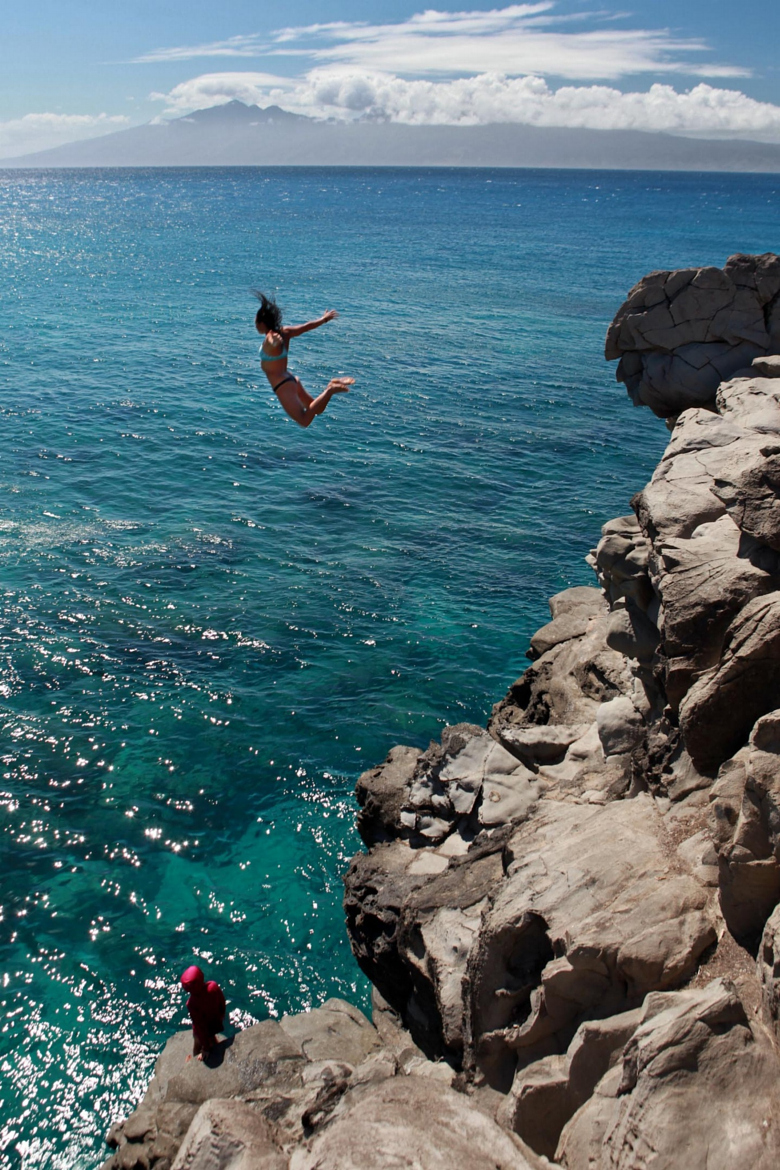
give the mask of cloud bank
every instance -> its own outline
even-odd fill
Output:
[[[104,113],[97,115],[67,115],[51,113],[31,113],[17,119],[0,121],[0,159],[47,149],[82,139],[94,137],[124,128],[130,124],[130,118],[121,115],[111,116]]]
[[[204,74],[175,86],[167,95],[153,95],[166,103],[166,113],[177,115],[236,99],[261,106],[272,104],[313,117],[347,120],[365,118],[410,124],[471,125],[494,123],[520,123],[537,126],[665,132],[696,137],[728,137],[780,142],[780,106],[757,101],[740,92],[700,83],[688,91],[678,91],[668,84],[655,83],[646,92],[623,92],[605,85],[565,86],[554,89],[540,76],[511,77],[496,72],[448,81],[407,80],[386,72],[330,68],[315,69],[302,78],[292,80],[263,73],[231,72]]]
[[[396,23],[332,22],[280,29],[264,35],[248,34],[206,44],[154,50],[135,59],[139,63],[170,62],[206,57],[283,57],[407,76],[474,74],[497,72],[515,76],[534,74],[577,80],[613,80],[630,75],[676,73],[714,77],[748,76],[750,71],[728,64],[702,62],[700,57],[710,51],[706,40],[674,37],[667,29],[617,28],[614,18],[603,12],[556,15],[554,0],[513,6],[487,11],[447,12],[428,10]]]

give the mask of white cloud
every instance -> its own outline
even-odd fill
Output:
[[[561,31],[559,19],[548,15],[552,3],[535,5],[516,5],[487,12],[425,12],[393,25],[344,24],[283,30],[280,36],[287,42],[315,40],[336,42],[306,47],[307,54],[317,61],[351,65],[406,75],[499,72],[517,76],[531,73],[575,79],[614,79],[631,74],[688,71],[702,67],[674,59],[679,53],[698,54],[708,49],[703,41],[674,39],[667,30],[621,29],[601,26],[574,32]]]
[[[486,11],[447,12],[428,10],[396,23],[332,22],[280,29],[265,36],[251,33],[208,44],[154,50],[135,60],[141,62],[172,61],[211,56],[284,57],[390,73],[410,77],[498,72],[511,76],[532,74],[579,80],[613,80],[630,75],[673,73],[717,77],[749,76],[750,71],[728,64],[702,62],[701,55],[710,51],[706,40],[674,37],[668,29],[615,28],[615,17],[601,12],[556,16],[554,0],[531,4],[518,4]]]
[[[121,115],[111,116],[104,113],[97,115],[69,115],[50,113],[31,113],[17,119],[0,121],[0,159],[30,153],[83,139],[94,137],[124,128],[130,124],[130,118]]]
[[[494,72],[451,81],[407,80],[389,73],[319,67],[296,81],[252,72],[205,74],[175,87],[165,98],[169,113],[182,113],[235,99],[262,106],[278,104],[289,110],[319,118],[334,117],[345,121],[365,117],[409,124],[452,124],[521,123],[544,127],[644,130],[703,137],[732,137],[780,142],[780,106],[756,101],[738,91],[718,88],[702,83],[683,93],[666,84],[654,83],[647,91],[626,93],[604,85],[551,87],[539,76],[509,77]]]
[[[194,110],[224,104],[233,100],[243,101],[247,104],[281,104],[282,100],[287,104],[290,99],[295,103],[294,92],[298,82],[271,74],[255,72],[223,72],[204,74],[177,85],[167,94],[152,93],[149,98],[166,102],[166,114],[174,115],[188,113]]]
[[[238,35],[227,39],[195,46],[183,46],[154,50],[133,59],[130,63],[152,63],[180,61],[206,57],[256,57],[263,54],[268,48],[268,37],[262,38],[256,35]]]

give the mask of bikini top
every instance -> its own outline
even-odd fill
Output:
[[[262,345],[260,346],[260,358],[261,364],[278,361],[287,358],[289,346],[284,344],[281,354],[276,355],[267,354]]]

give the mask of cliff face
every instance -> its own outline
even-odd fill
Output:
[[[712,267],[648,273],[631,291],[607,332],[606,359],[620,359],[616,378],[625,383],[634,404],[650,406],[660,417],[670,417],[691,406],[711,405],[719,384],[757,356],[780,352],[780,259],[772,253],[756,256],[739,254],[730,257],[723,269]]]
[[[775,1167],[780,1159],[780,461],[780,358],[772,357],[780,262],[772,257],[735,257],[722,269],[651,275],[633,290],[610,330],[607,356],[639,354],[629,389],[659,385],[654,358],[667,362],[662,414],[679,416],[653,480],[632,500],[633,513],[607,523],[589,558],[599,586],[569,589],[550,600],[551,619],[531,640],[530,667],[495,708],[487,727],[452,726],[425,752],[402,746],[358,781],[359,827],[368,851],[353,858],[346,879],[346,920],[354,953],[375,986],[373,1026],[351,1007],[332,1001],[310,1015],[257,1025],[226,1045],[216,1069],[183,1065],[186,1038],[174,1037],[164,1052],[143,1105],[110,1136],[118,1148],[106,1167],[412,1167],[540,1167],[550,1159],[567,1170],[646,1167]],[[722,345],[695,386],[673,374],[680,347]],[[662,294],[683,340],[646,326]],[[737,291],[727,305],[708,296],[727,279]],[[730,378],[712,383],[711,370],[724,362]]]

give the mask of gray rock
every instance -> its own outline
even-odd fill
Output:
[[[607,332],[605,355],[608,360],[620,359],[616,378],[624,383],[635,405],[648,405],[659,417],[671,417],[692,406],[712,406],[720,383],[773,349],[778,340],[766,314],[777,294],[779,260],[773,253],[760,256],[731,256],[723,269],[708,268],[649,273],[632,289]]]
[[[634,520],[635,529],[626,529],[625,522],[623,518],[616,523],[621,524],[621,531],[611,531],[608,525],[594,553],[595,566],[600,585],[612,607],[619,598],[627,598],[642,611],[646,610],[653,600],[654,594],[648,575],[648,559],[651,545],[639,530],[638,522]]]
[[[754,724],[760,716],[780,706],[780,593],[773,592],[749,602],[735,617],[725,633],[720,661],[691,686],[680,706],[680,724],[688,750],[697,767],[706,771],[715,769],[745,743]]]
[[[645,721],[627,696],[620,696],[601,705],[598,712],[597,721],[599,739],[605,756],[629,752],[643,740],[645,732]]]
[[[580,723],[573,726],[555,724],[525,726],[502,725],[497,728],[497,733],[503,746],[507,749],[530,769],[535,770],[542,764],[556,764],[562,761],[569,747],[583,736],[588,726]]]
[[[221,1042],[207,1063],[191,1059],[192,1036],[190,1031],[177,1033],[169,1040],[155,1065],[153,1077],[138,1109],[124,1122],[112,1128],[108,1143],[118,1148],[106,1164],[106,1170],[145,1170],[155,1160],[160,1163],[160,1170],[171,1164],[199,1107],[209,1100],[243,1097],[262,1086],[277,1096],[284,1096],[301,1084],[301,1074],[305,1060],[300,1048],[275,1021],[269,1020],[238,1033],[229,1040]]]
[[[775,711],[758,721],[752,732],[749,745],[723,765],[710,793],[712,837],[718,853],[721,904],[724,916],[732,933],[747,944],[756,944],[767,920],[780,899],[780,712]]]
[[[726,468],[732,455],[732,443],[691,450],[682,449],[677,455],[668,451],[657,467],[650,482],[635,498],[638,516],[643,527],[656,547],[658,539],[689,538],[699,526],[717,520],[727,512],[725,506],[710,490],[716,476]],[[689,427],[687,411],[674,429]]]
[[[558,645],[571,639],[580,637],[587,632],[593,620],[593,615],[590,609],[575,609],[565,613],[543,626],[532,636],[528,656],[532,658],[538,658],[547,651]]]
[[[432,1078],[407,1077],[394,1079],[356,1097],[351,1094],[344,1099],[342,1110],[327,1129],[312,1141],[309,1150],[297,1149],[290,1160],[290,1170],[387,1170],[389,1166],[412,1170],[533,1170],[536,1160],[529,1161],[522,1143],[473,1106],[466,1097]]]
[[[780,392],[775,381],[767,378],[756,378],[738,377],[731,381],[724,381],[718,389],[715,406],[726,422],[771,438],[780,434]]]
[[[780,445],[763,447],[760,460],[754,465],[740,470],[731,478],[716,479],[712,490],[725,505],[732,519],[740,531],[748,534],[780,553]]]
[[[422,1051],[415,1045],[410,1032],[404,1026],[400,1015],[384,998],[376,987],[372,987],[372,1021],[376,1029],[385,1051],[389,1052],[401,1062],[412,1057],[424,1057]]]
[[[719,662],[728,625],[748,602],[774,589],[777,582],[772,576],[740,555],[740,532],[729,515],[715,521],[700,525],[689,539],[659,539],[655,545],[654,574],[656,586],[663,600],[662,636],[667,700],[675,712],[694,679]]]
[[[608,648],[605,640],[609,619],[609,612],[602,600],[600,614],[592,622],[585,634],[560,644],[541,656],[510,689],[506,697],[494,707],[488,727],[490,733],[512,751],[511,730],[530,727],[587,727],[594,723],[600,701],[631,692],[633,680],[628,663],[622,655]]]
[[[549,605],[551,616],[554,620],[568,613],[587,610],[596,615],[602,613],[604,608],[604,601],[599,590],[591,586],[574,586],[560,592],[549,599]]]
[[[448,1055],[459,1061],[463,1026],[462,980],[468,951],[489,892],[504,877],[500,853],[506,833],[458,858],[452,858],[446,871],[436,875],[410,875],[406,869],[402,875],[387,846],[378,846],[369,854],[354,857],[345,879],[345,907],[352,949],[359,963],[385,999],[397,1010],[417,1043],[430,1056]]]
[[[276,1144],[272,1127],[257,1109],[241,1101],[212,1099],[200,1106],[175,1159],[172,1170],[287,1170],[288,1160]]]
[[[752,366],[758,375],[762,377],[771,378],[780,377],[780,355],[773,354],[753,359]]]
[[[761,986],[764,1014],[778,1041],[780,1041],[780,905],[778,905],[767,920],[763,933],[758,953],[757,968]]]
[[[690,875],[670,872],[663,843],[663,826],[650,796],[593,808],[552,802],[542,803],[532,818],[514,833],[506,849],[507,877],[493,895],[468,959],[466,986],[466,1058],[497,1088],[508,1089],[519,1056],[526,1062],[545,1054],[545,1045],[569,1043],[579,1017],[625,1010],[637,1004],[648,991],[676,986],[694,973],[699,955],[717,938],[707,893]]]
[[[346,1001],[334,998],[326,1001],[322,1006],[309,1012],[283,1017],[280,1023],[282,1029],[309,1061],[328,1060],[342,1061],[355,1066],[382,1047],[377,1031],[363,1013]]]
[[[384,764],[365,772],[359,777],[356,788],[356,796],[360,809],[357,822],[359,833],[367,844],[389,839],[398,835],[401,809],[404,805],[421,752],[413,747],[397,746],[392,748]]]
[[[589,1021],[579,1027],[566,1055],[546,1057],[518,1071],[510,1091],[499,1108],[497,1118],[503,1126],[515,1132],[537,1153],[553,1160],[562,1129],[572,1116],[592,1095],[598,1082],[618,1061],[626,1044],[643,1018],[641,1008],[601,1020]]]
[[[651,352],[642,355],[642,374],[632,398],[636,405],[647,405],[661,418],[670,418],[686,408],[712,405],[721,382],[749,366],[754,358],[762,353],[763,345],[746,341],[736,346],[730,343],[717,341],[706,343],[689,343],[680,345],[673,353]],[[678,336],[681,341],[687,331],[678,330]]]
[[[733,1170],[736,1166],[770,1170],[780,1159],[780,1140],[774,1120],[780,1105],[780,1064],[775,1053],[752,1030],[733,986],[720,978],[702,989],[649,997],[644,1006],[645,1019],[627,1043],[620,1064],[605,1075],[593,1095],[564,1128],[555,1158],[567,1170],[632,1170],[639,1166],[651,1166],[660,1170]]]
[[[646,616],[637,605],[625,603],[614,608],[610,616],[605,639],[608,647],[625,656],[643,662],[650,662],[654,658],[660,639],[658,626]]]
[[[538,796],[533,773],[486,731],[470,725],[456,725],[443,731],[441,747],[434,745],[417,761],[399,818],[398,832],[414,840],[421,838],[432,843],[441,843],[454,829],[472,836],[482,827],[525,818]]]
[[[663,784],[667,795],[672,801],[685,801],[692,793],[712,787],[712,777],[699,772],[679,739],[662,765]]]

